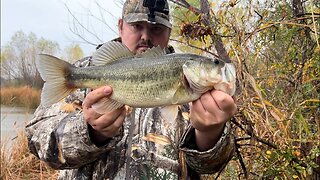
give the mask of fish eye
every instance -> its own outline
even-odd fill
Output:
[[[214,59],[214,63],[217,65],[221,64],[219,63],[221,62],[217,59]]]

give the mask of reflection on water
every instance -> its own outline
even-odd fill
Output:
[[[28,112],[25,108],[17,107],[13,107],[1,106],[1,142],[3,142],[5,140],[11,140],[15,138],[18,130],[23,129],[27,123],[31,120],[32,116],[32,113]]]

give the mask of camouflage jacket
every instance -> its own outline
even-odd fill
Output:
[[[33,119],[27,124],[26,129],[30,151],[39,158],[55,169],[61,169],[59,179],[174,179],[178,179],[179,175],[188,173],[188,176],[193,179],[200,174],[210,174],[219,171],[233,155],[234,145],[230,124],[226,124],[224,131],[220,139],[212,149],[202,152],[198,151],[194,137],[194,130],[191,126],[188,120],[188,105],[180,106],[178,115],[170,120],[166,119],[161,116],[161,111],[162,107],[152,108],[141,108],[131,109],[131,113],[126,118],[119,134],[115,137],[111,138],[103,146],[98,146],[91,141],[89,133],[91,127],[85,122],[81,108],[81,103],[88,91],[84,88],[69,96],[63,101],[57,103],[48,108],[39,106],[34,114]],[[76,63],[76,66],[82,67],[90,65],[91,57],[87,57]]]

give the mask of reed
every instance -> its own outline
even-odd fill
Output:
[[[2,105],[13,106],[26,107],[26,108],[31,110],[36,108],[40,103],[40,90],[32,88],[33,87],[27,86],[23,86],[21,87],[5,87],[1,88],[0,99],[1,97],[1,103]]]
[[[8,145],[8,140],[1,141],[1,175],[0,179],[6,180],[10,180],[14,179],[18,180],[23,179],[35,180],[48,179],[57,179],[58,175],[58,171],[52,169],[43,162],[38,160],[36,157],[29,152],[27,139],[26,134],[23,130],[18,130],[17,137],[13,141],[9,148]]]

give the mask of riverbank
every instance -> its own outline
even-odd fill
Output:
[[[1,140],[0,144],[1,148],[1,175],[0,179],[8,180],[15,179],[57,179],[58,171],[54,170],[49,167],[43,162],[37,159],[34,155],[29,152],[27,138],[24,129],[25,125],[31,120],[32,116],[32,112],[26,108],[20,107],[15,107],[1,106]]]
[[[6,141],[1,141],[1,175],[0,179],[6,180],[17,179],[57,179],[58,175],[58,171],[54,170],[48,166],[43,162],[37,159],[34,155],[29,152],[27,138],[25,132],[22,130],[17,130],[17,137],[13,141],[12,148],[10,148],[10,151],[6,150]]]
[[[40,90],[33,88],[29,86],[13,86],[11,87],[1,87],[0,95],[1,109],[1,141],[8,139],[8,143],[11,144],[11,139],[15,138],[17,133],[16,131],[25,126],[27,122],[31,119],[33,113],[36,108],[40,103]]]
[[[1,165],[1,172],[0,179],[6,180],[17,179],[57,179],[58,171],[54,170],[46,165],[45,163],[37,159],[34,155],[29,152],[27,138],[24,129],[25,125],[31,120],[34,110],[40,104],[40,90],[34,89],[28,86],[21,87],[11,87],[1,88],[1,140],[0,144],[1,148],[1,155],[0,159]]]
[[[41,162],[33,155],[29,152],[26,134],[25,135],[24,129],[25,125],[30,121],[32,117],[32,113],[29,109],[22,107],[11,107],[2,105],[1,108],[1,167],[1,175],[0,179],[40,179],[48,178],[49,179],[56,179],[56,174],[57,172],[46,166],[45,163]]]
[[[10,149],[12,142],[17,136],[17,132],[24,129],[25,125],[31,120],[32,116],[32,112],[30,112],[30,110],[23,107],[15,107],[3,106],[2,104],[1,109],[1,142],[7,142],[7,148],[9,148]]]

